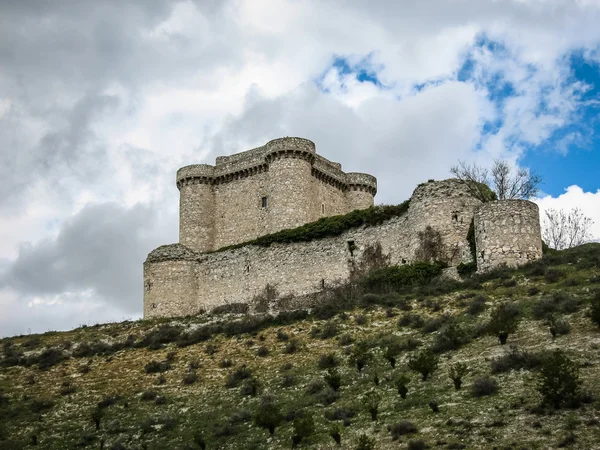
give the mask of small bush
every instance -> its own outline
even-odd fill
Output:
[[[140,398],[144,401],[153,401],[158,397],[158,393],[156,391],[148,390],[143,392]]]
[[[364,433],[363,433],[359,436],[358,440],[357,445],[354,450],[371,450],[375,449],[375,439],[369,437]]]
[[[467,313],[472,316],[476,316],[481,313],[486,309],[486,299],[484,296],[480,295],[476,297],[470,302],[470,303],[467,309]]]
[[[575,406],[579,403],[581,383],[579,377],[579,370],[576,364],[570,359],[560,350],[555,350],[542,359],[539,372],[537,390],[542,396],[542,400],[544,404],[551,404],[554,408],[559,408],[564,404]]]
[[[441,353],[453,350],[456,350],[462,346],[470,342],[470,337],[466,331],[456,322],[453,321],[444,326],[436,337],[432,349],[435,353]]]
[[[540,291],[540,290],[537,286],[533,286],[528,289],[528,294],[529,296],[533,296],[539,293]]]
[[[364,403],[367,410],[371,415],[371,420],[376,422],[379,409],[379,405],[381,400],[381,397],[376,391],[372,390],[365,394],[364,399]]]
[[[462,378],[469,372],[469,368],[466,364],[458,362],[459,363],[452,364],[449,369],[448,373],[453,382],[455,389],[458,390],[461,388],[462,382]]]
[[[222,368],[229,368],[233,366],[233,361],[229,359],[225,358],[226,359],[222,359],[219,363],[219,367]]]
[[[515,304],[508,303],[504,303],[495,308],[488,323],[487,328],[489,334],[497,336],[501,345],[505,345],[509,335],[514,333],[518,327],[519,313],[518,309]]]
[[[339,332],[339,326],[337,322],[333,321],[329,320],[331,321],[326,322],[323,327],[320,334],[320,338],[323,339],[328,339],[336,336]]]
[[[244,365],[233,372],[228,375],[225,385],[227,388],[231,388],[238,387],[241,382],[252,377],[252,370]]]
[[[320,379],[313,379],[308,383],[306,388],[307,392],[309,395],[313,395],[317,394],[325,389],[325,385],[326,386],[324,381]]]
[[[297,383],[297,379],[294,375],[290,374],[285,374],[282,378],[281,382],[281,386],[285,388],[285,387],[289,387],[293,386]]]
[[[412,370],[421,374],[423,381],[426,381],[428,377],[437,367],[438,363],[438,359],[430,350],[426,349],[417,354],[413,354],[409,359],[408,367]]]
[[[407,445],[408,450],[424,450],[428,448],[427,443],[426,445],[425,441],[418,439],[420,440],[412,440],[408,442],[408,447]]]
[[[411,314],[404,314],[398,321],[398,327],[408,327],[412,328],[417,329],[424,327],[425,323],[421,315],[417,314],[409,313]]]
[[[261,357],[265,357],[269,355],[270,352],[269,351],[268,347],[264,346],[260,346],[257,350],[257,355]]]
[[[156,350],[162,348],[164,343],[165,344],[179,341],[182,333],[182,328],[177,326],[167,325],[162,325],[146,334],[141,340],[139,344],[141,346],[146,347],[151,350]]]
[[[281,342],[285,342],[289,340],[289,335],[285,332],[282,330],[278,330],[276,335],[278,340]]]
[[[321,355],[318,361],[318,368],[323,370],[326,369],[335,367],[339,365],[339,363],[338,359],[335,354],[336,353],[327,353]]]
[[[188,385],[194,384],[197,380],[198,379],[197,372],[194,370],[189,370],[184,376],[182,380],[183,384]]]
[[[444,324],[448,322],[449,318],[449,316],[444,315],[442,316],[431,319],[427,322],[425,324],[423,327],[423,332],[426,333],[432,333],[439,330]]]
[[[262,385],[258,379],[254,377],[252,377],[243,381],[240,390],[240,394],[243,396],[250,396],[254,397],[258,395],[262,389]]]
[[[367,324],[368,322],[368,321],[367,317],[363,314],[360,314],[355,317],[355,323],[360,326],[363,326]]]
[[[254,421],[257,426],[268,429],[271,436],[273,435],[277,426],[282,422],[283,418],[279,407],[276,403],[274,398],[270,396],[264,396],[261,400],[254,417]]]
[[[37,363],[40,370],[45,370],[58,364],[63,361],[67,358],[66,354],[61,350],[57,348],[48,348],[41,353],[35,360],[35,363]]]
[[[315,430],[315,426],[313,416],[305,411],[301,411],[300,414],[297,414],[293,421],[293,431],[292,440],[293,442],[292,447],[294,447],[300,443],[304,439],[308,437],[313,434]]]
[[[556,269],[552,268],[548,268],[545,272],[544,277],[547,283],[555,283],[557,282],[565,275],[563,271]]]
[[[338,341],[340,345],[345,346],[352,344],[354,341],[354,340],[351,334],[347,333],[345,333],[340,336],[339,335]]]
[[[471,387],[471,392],[474,397],[479,397],[486,396],[494,394],[498,391],[498,384],[496,379],[489,377],[483,377],[475,379]]]
[[[597,290],[594,295],[590,303],[589,315],[593,323],[600,326],[600,290]]]
[[[532,311],[533,317],[538,320],[546,319],[553,314],[560,313],[564,313],[569,314],[577,311],[579,307],[578,301],[574,297],[567,293],[559,291],[555,291],[549,296],[543,298],[534,304]]]
[[[388,427],[393,441],[395,441],[399,439],[403,436],[416,433],[417,429],[415,425],[411,422],[407,420],[403,420]]]
[[[406,396],[408,392],[408,388],[407,385],[410,381],[410,377],[405,373],[401,373],[394,378],[394,383],[396,387],[401,398],[406,399]]]
[[[339,373],[336,369],[332,368],[328,369],[328,373],[324,376],[324,380],[329,386],[332,390],[337,392],[341,386],[341,377]]]
[[[551,316],[548,321],[549,331],[554,339],[557,335],[565,335],[570,333],[570,327],[569,322],[565,319],[558,318],[555,316]]]
[[[70,381],[66,381],[62,383],[60,390],[60,395],[64,396],[72,394],[76,392],[76,387]]]
[[[522,370],[520,369],[532,370],[538,368],[541,362],[541,357],[537,354],[531,353],[524,351],[519,351],[516,347],[512,347],[510,351],[506,354],[491,361],[491,370],[492,374],[503,373],[513,370]]]
[[[154,373],[162,373],[170,369],[171,367],[170,363],[167,361],[162,361],[162,362],[154,360],[149,361],[144,367],[144,369],[147,374]]]
[[[296,339],[291,339],[286,345],[283,351],[283,352],[287,354],[291,354],[296,353],[299,349],[300,348],[299,341]]]
[[[326,410],[324,414],[325,418],[330,421],[338,421],[340,420],[344,422],[349,424],[350,419],[356,416],[356,412],[354,409],[346,407],[337,407],[333,409]]]

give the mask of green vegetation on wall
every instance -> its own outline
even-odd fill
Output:
[[[367,209],[353,211],[347,214],[322,218],[317,221],[306,224],[296,228],[284,230],[271,234],[265,235],[253,240],[221,248],[216,251],[223,251],[243,247],[247,245],[254,245],[267,247],[273,243],[282,243],[305,242],[328,237],[337,236],[350,229],[362,226],[376,226],[390,219],[404,215],[407,211],[409,206],[408,200],[398,205],[379,205],[371,207]]]

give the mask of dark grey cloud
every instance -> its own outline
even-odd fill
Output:
[[[142,285],[142,263],[150,250],[159,244],[156,228],[157,216],[150,207],[139,205],[127,209],[113,203],[88,205],[72,218],[63,224],[56,238],[47,238],[35,243],[21,243],[16,260],[4,266],[4,272],[0,277],[0,289],[13,289],[25,298],[81,291],[92,289],[97,296],[105,300],[108,304],[129,313],[141,311]]]

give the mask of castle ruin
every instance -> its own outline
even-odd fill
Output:
[[[249,303],[271,285],[281,297],[306,297],[348,280],[352,269],[369,246],[380,245],[392,264],[405,264],[417,261],[422,257],[424,230],[434,230],[441,240],[439,257],[453,266],[474,261],[467,237],[472,222],[474,226],[478,272],[486,271],[503,264],[517,266],[542,257],[541,237],[538,206],[526,200],[506,200],[483,203],[472,196],[464,184],[455,179],[427,182],[418,186],[411,197],[407,213],[376,226],[352,228],[337,236],[293,243],[273,243],[267,247],[249,244],[231,248],[226,247],[247,242],[264,235],[310,223],[324,217],[339,215],[372,206],[377,189],[376,179],[367,173],[343,173],[341,166],[316,154],[314,142],[300,138],[288,137],[273,140],[261,147],[229,156],[217,157],[215,166],[201,164],[184,167],[178,171],[176,180],[180,193],[180,243],[160,246],[151,252],[144,264],[144,318],[191,315],[230,303]]]

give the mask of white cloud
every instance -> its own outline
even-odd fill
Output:
[[[600,188],[595,192],[586,192],[576,185],[572,185],[565,189],[564,193],[556,197],[546,195],[533,201],[540,207],[540,216],[542,223],[545,216],[545,210],[552,209],[558,210],[563,209],[567,212],[573,208],[578,208],[583,211],[584,215],[592,219],[594,222],[591,228],[591,233],[594,240],[600,240]]]

